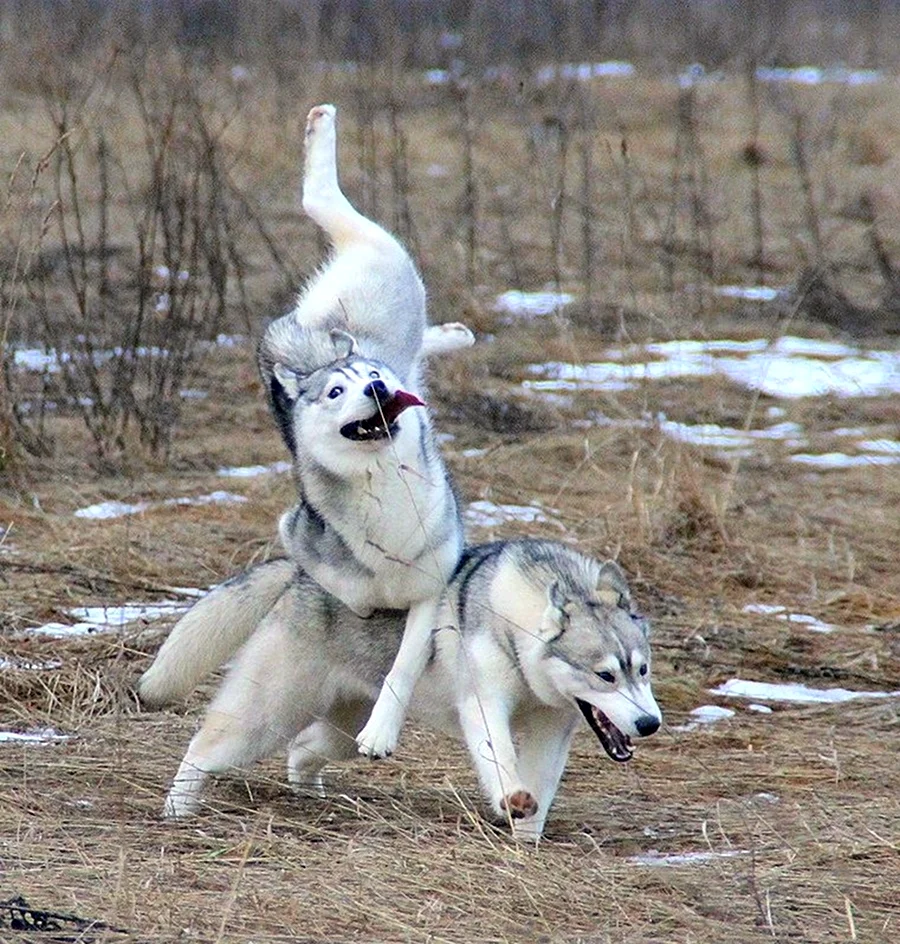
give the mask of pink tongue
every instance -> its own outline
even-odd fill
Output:
[[[399,388],[390,399],[383,405],[382,410],[385,418],[388,424],[392,423],[407,407],[422,406],[426,405],[416,396]]]
[[[392,399],[397,402],[399,408],[397,411],[398,414],[408,407],[421,406],[425,406],[424,402],[414,394],[398,389],[395,393]]]

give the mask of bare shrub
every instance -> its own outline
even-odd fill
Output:
[[[247,245],[258,244],[266,229],[247,197],[230,178],[228,152],[222,137],[227,124],[201,96],[186,69],[181,81],[155,82],[147,62],[133,68],[119,94],[137,117],[139,144],[115,138],[67,85],[45,90],[45,105],[53,124],[56,145],[44,163],[45,200],[50,206],[39,250],[34,253],[26,289],[32,333],[46,353],[42,387],[30,415],[6,409],[15,421],[14,436],[33,451],[51,446],[39,418],[49,401],[77,412],[90,434],[98,463],[117,465],[133,439],[149,454],[166,457],[180,413],[182,392],[204,342],[212,342],[237,311],[250,329],[250,304],[245,288]],[[294,279],[271,242],[264,242],[270,258],[288,282]],[[12,400],[17,383],[5,358],[6,390]]]

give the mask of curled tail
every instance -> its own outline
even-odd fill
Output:
[[[200,600],[178,621],[161,647],[152,665],[139,680],[138,693],[143,703],[150,707],[160,706],[185,697],[205,675],[222,665],[244,644],[293,580],[294,564],[286,559],[278,559],[256,566],[218,586]]]

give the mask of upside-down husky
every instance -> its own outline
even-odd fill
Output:
[[[360,752],[372,757],[388,756],[395,747],[416,679],[424,666],[439,599],[462,553],[464,536],[455,494],[444,466],[422,401],[421,358],[471,344],[474,336],[461,324],[426,326],[424,286],[408,254],[394,237],[358,212],[341,192],[337,177],[335,108],[327,104],[312,108],[307,119],[303,209],[326,232],[334,249],[329,259],[304,289],[293,311],[270,325],[262,340],[258,359],[273,412],[292,455],[299,502],[280,519],[280,534],[285,549],[295,563],[360,617],[385,608],[409,610],[402,641],[371,717],[357,738]]]
[[[601,563],[556,542],[528,539],[475,546],[466,551],[440,604],[440,621],[429,642],[429,659],[416,687],[411,710],[420,721],[464,738],[493,813],[510,821],[517,837],[539,837],[562,774],[577,721],[582,715],[612,759],[625,762],[633,756],[630,738],[654,734],[662,719],[652,692],[647,624],[633,613],[624,574],[614,562]],[[349,759],[357,752],[353,736],[366,718],[399,643],[404,613],[383,611],[361,620],[286,559],[260,565],[213,590],[182,618],[154,662],[155,684],[144,700],[156,706],[185,696],[203,676],[242,646],[180,766],[165,805],[165,815],[178,818],[196,812],[202,787],[210,774],[246,765],[288,747],[288,778],[294,786],[322,789],[321,770],[329,762]]]

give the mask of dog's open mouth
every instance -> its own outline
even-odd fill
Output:
[[[426,405],[416,395],[398,389],[393,395],[384,399],[376,398],[376,412],[366,419],[354,420],[340,428],[341,435],[350,440],[360,442],[377,441],[396,434],[396,420],[404,410],[410,407]]]
[[[576,699],[576,703],[606,752],[612,760],[622,763],[630,760],[633,755],[633,748],[630,738],[617,728],[601,710],[580,699]]]

